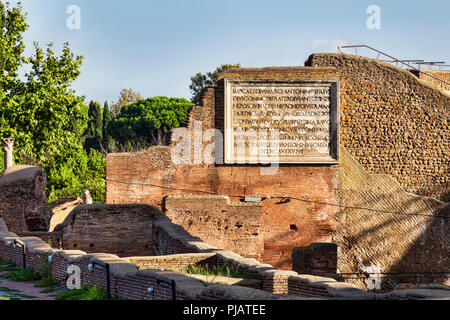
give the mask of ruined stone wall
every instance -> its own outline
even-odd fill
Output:
[[[410,283],[417,285],[428,283],[449,284],[450,274],[450,205],[425,196],[419,196],[405,192],[395,179],[387,175],[369,174],[345,148],[341,148],[341,159],[338,173],[338,198],[340,203],[352,207],[339,210],[335,217],[340,226],[333,234],[332,242],[338,245],[338,272],[344,274],[344,279],[364,289],[376,289],[378,283],[381,290],[392,290],[397,284]],[[357,207],[365,207],[373,210],[364,210]],[[363,273],[370,273],[369,278]]]
[[[87,252],[104,252],[116,254],[120,256],[129,255],[153,255],[152,226],[152,222],[153,214],[151,208],[147,206],[125,205],[117,205],[113,206],[103,205],[78,205],[67,217],[62,224],[55,227],[55,231],[61,231],[63,240],[63,249],[74,250],[81,250]]]
[[[317,67],[336,67],[340,74],[340,98],[341,116],[340,123],[341,143],[369,173],[388,174],[394,177],[406,191],[417,194],[430,196],[445,201],[450,201],[450,133],[449,126],[450,96],[420,80],[409,72],[388,64],[367,58],[343,54],[312,54],[306,64]]]
[[[2,217],[6,225],[11,232],[48,231],[51,214],[51,210],[47,204],[47,199],[45,194],[46,180],[46,175],[44,171],[38,167],[30,166],[13,166],[5,171],[0,178],[0,217]]]
[[[66,218],[75,207],[83,203],[81,199],[77,197],[73,198],[65,198],[59,199],[50,205],[52,209],[52,215],[49,227],[49,231],[52,232],[57,225],[63,223]]]
[[[190,134],[192,163],[175,165],[172,160],[171,153],[178,140],[167,147],[153,147],[142,152],[113,154],[107,155],[106,182],[106,203],[144,203],[162,207],[162,201],[165,196],[172,194],[202,194],[188,189],[193,189],[235,195],[274,196],[291,196],[328,202],[335,202],[334,189],[335,191],[334,168],[328,165],[282,165],[272,174],[267,175],[261,174],[261,166],[253,165],[211,165],[202,161],[214,145],[214,140],[207,134],[207,130],[216,127],[220,129],[221,114],[216,117],[216,110],[222,108],[223,102],[223,87],[210,89],[205,92],[202,107],[194,107],[190,113],[188,128]],[[262,202],[264,222],[264,253],[261,260],[280,268],[291,270],[292,266],[291,259],[292,249],[297,246],[305,246],[313,242],[325,242],[330,240],[330,232],[335,228],[333,218],[336,208],[314,203],[293,201],[283,204],[277,199],[266,199]],[[258,78],[275,79],[280,78],[303,79],[338,79],[333,68],[321,68],[288,67],[284,68],[271,68],[231,70],[225,76],[236,78]],[[201,154],[195,153],[194,146],[197,142],[201,147]],[[240,201],[240,197],[230,197],[232,202]],[[162,185],[166,188],[155,187],[150,184]]]
[[[164,206],[164,212],[172,222],[180,225],[191,234],[216,247],[235,252],[243,256],[260,259],[264,253],[264,240],[262,207],[260,203],[240,203],[242,202],[231,203],[228,197],[222,196],[196,196],[170,195],[165,199]]]
[[[45,242],[35,237],[19,237],[13,233],[0,233],[0,258],[4,260],[10,260],[21,267],[25,258],[26,268],[39,272],[43,264],[48,262],[51,255],[51,274],[53,279],[62,284],[66,284],[68,277],[68,266],[73,265],[80,267],[81,286],[95,285],[103,288],[107,287],[105,269],[93,268],[91,272],[88,265],[95,261],[101,261],[110,265],[110,283],[111,294],[124,299],[139,300],[172,300],[171,286],[157,285],[157,278],[165,278],[176,282],[176,300],[249,300],[300,299],[308,297],[375,299],[374,295],[362,291],[350,284],[336,282],[335,279],[305,275],[299,275],[294,272],[278,270],[249,258],[244,258],[232,252],[216,249],[212,256],[209,252],[213,247],[201,242],[193,243],[193,237],[181,229],[174,237],[203,254],[181,255],[177,254],[163,257],[139,257],[121,258],[113,254],[105,253],[89,253],[79,250],[56,250],[49,247]],[[172,266],[178,265],[176,260],[180,260],[179,266],[187,265],[188,261],[199,262],[199,257],[201,262],[208,264],[216,261],[220,264],[238,266],[261,280],[261,286],[262,290],[242,287],[238,285],[211,284],[205,285],[192,276],[162,269],[165,265],[164,260]],[[175,229],[170,230],[175,226],[161,216],[160,226],[170,235]],[[26,251],[24,256],[21,248],[12,244],[13,240],[22,240],[26,245]],[[152,268],[138,270],[138,266],[146,268],[146,259],[150,264]],[[150,287],[154,289],[152,293],[146,290]],[[152,261],[157,263],[152,266]]]

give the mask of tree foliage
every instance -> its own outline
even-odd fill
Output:
[[[112,137],[109,130],[108,129],[109,124],[112,120],[113,119],[112,114],[109,109],[108,102],[104,102],[103,113],[102,126],[103,146],[106,152],[114,152],[116,148],[114,139]]]
[[[76,95],[71,88],[72,83],[80,74],[80,67],[83,60],[83,56],[74,56],[66,42],[64,45],[61,54],[56,56],[51,43],[47,45],[46,49],[42,49],[36,41],[34,45],[34,54],[28,58],[23,57],[24,47],[22,35],[27,28],[26,17],[19,5],[13,8],[0,2],[0,52],[0,138],[15,137],[14,159],[16,164],[28,164],[39,165],[46,170],[48,177],[48,187],[49,199],[54,198],[65,189],[86,184],[90,171],[94,176],[97,184],[104,183],[103,177],[97,174],[102,172],[103,164],[99,161],[89,164],[89,158],[82,145],[82,137],[87,124],[88,109],[83,103],[84,98]],[[19,68],[27,66],[28,71],[23,78],[19,78]]]
[[[191,91],[192,95],[191,102],[197,105],[201,105],[202,101],[201,100],[203,92],[206,88],[216,86],[219,75],[223,72],[228,69],[236,68],[240,68],[242,66],[238,63],[239,64],[223,64],[216,68],[213,72],[209,72],[205,74],[198,73],[191,78],[191,83],[189,87]]]
[[[123,89],[120,93],[119,100],[111,105],[111,111],[114,116],[117,116],[120,112],[121,108],[126,105],[143,100],[143,99],[140,93],[134,91],[130,88],[131,89]]]
[[[130,147],[134,150],[147,147],[153,145],[161,145],[166,143],[166,134],[170,129],[185,125],[187,122],[188,110],[193,104],[183,98],[171,98],[159,96],[158,97],[150,98],[124,106],[121,110],[119,115],[111,121],[108,130],[112,134],[114,139],[120,143],[125,149]]]

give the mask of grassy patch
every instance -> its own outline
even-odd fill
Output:
[[[47,288],[40,291],[40,293],[51,293],[57,291],[58,291],[64,288],[64,287],[58,284],[54,284],[54,285],[47,286]],[[37,288],[37,285],[36,286]]]
[[[40,288],[47,287],[51,287],[57,285],[58,285],[58,281],[57,283],[51,276],[47,276],[43,278],[34,286]]]
[[[54,280],[53,279],[51,275],[51,264],[48,260],[48,254],[44,254],[40,261],[40,264],[39,273],[41,276],[40,282],[35,285],[35,287],[51,287],[57,285],[58,283]]]
[[[244,269],[240,267],[236,266],[232,266],[216,265],[212,266],[204,265],[190,265],[181,270],[182,273],[189,274],[193,274],[209,276],[219,276],[235,278],[253,278],[254,276],[250,274]]]
[[[80,289],[73,289],[62,293],[55,296],[57,300],[108,300],[106,291],[102,288],[95,286],[87,286]],[[117,297],[111,297],[111,300],[117,300]]]
[[[0,291],[6,293],[20,293],[20,291],[16,289],[13,289],[5,287],[0,287]]]
[[[15,267],[12,271],[5,275],[3,275],[3,278],[10,279],[8,280],[19,282],[24,282],[40,280],[42,278],[40,274],[28,269],[24,269],[19,267]]]

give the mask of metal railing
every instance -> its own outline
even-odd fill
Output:
[[[338,53],[343,53],[341,49],[348,48],[354,48],[357,56],[358,54],[358,48],[366,48],[375,52],[378,53],[376,60],[382,61],[390,63],[400,64],[400,66],[405,66],[409,68],[409,70],[413,70],[421,74],[428,76],[430,80],[430,83],[432,83],[433,79],[441,83],[441,88],[444,88],[444,84],[450,87],[450,83],[444,80],[444,72],[445,72],[444,68],[450,67],[450,65],[446,65],[445,62],[427,62],[423,60],[404,60],[398,59],[383,52],[367,45],[349,45],[345,46],[338,46]],[[421,70],[421,65],[429,65],[429,73]],[[440,71],[442,79],[431,74],[434,71]],[[387,57],[392,60],[383,60],[379,59],[380,55]],[[439,67],[439,70],[431,70],[433,66],[435,67]],[[409,63],[417,64],[418,68],[411,65]]]

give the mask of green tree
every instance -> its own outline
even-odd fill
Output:
[[[68,44],[64,44],[61,54],[55,55],[52,43],[48,44],[45,50],[40,47],[38,43],[34,42],[34,54],[28,58],[23,57],[24,47],[22,35],[28,27],[20,4],[13,8],[7,4],[0,3],[0,138],[13,137],[15,141],[14,157],[16,164],[32,164],[41,166],[46,170],[48,177],[47,193],[50,199],[54,199],[71,188],[79,188],[77,195],[81,196],[82,188],[94,183],[99,189],[97,200],[104,198],[104,189],[100,188],[104,181],[102,174],[103,159],[92,164],[82,145],[82,135],[86,128],[89,112],[83,102],[85,97],[77,96],[71,88],[72,82],[79,77],[83,56],[74,56]],[[22,67],[27,71],[23,77],[19,77],[18,70]],[[101,159],[102,155],[90,152],[89,156]]]
[[[9,3],[0,2],[0,85],[0,98],[8,101],[11,97],[5,94],[5,93],[15,89],[18,78],[18,71],[21,65],[27,61],[22,55],[25,49],[22,35],[29,27],[26,22],[26,16],[23,12],[20,3],[17,7],[11,8]],[[3,103],[7,103],[7,101],[3,101]]]
[[[84,146],[87,151],[88,151],[92,148],[98,151],[103,151],[101,152],[105,154],[102,143],[103,131],[103,127],[102,112],[100,104],[97,102],[91,101],[89,105],[88,116],[89,120],[88,121],[86,133],[86,138]]]
[[[110,122],[109,129],[114,138],[123,146],[125,150],[132,148],[130,151],[145,148],[151,145],[162,145],[166,143],[166,134],[170,129],[185,125],[187,122],[188,111],[193,104],[183,98],[171,98],[160,96],[150,98],[134,103],[122,107],[120,114]]]
[[[111,152],[115,150],[115,143],[113,139],[108,130],[108,126],[110,122],[111,122],[113,118],[111,113],[109,109],[108,102],[104,102],[103,113],[103,122],[102,127],[103,145],[106,152]]]
[[[89,105],[89,109],[88,114],[89,120],[87,128],[87,134],[86,136],[90,138],[101,138],[102,136],[103,129],[102,112],[100,104],[97,102],[91,101]]]
[[[120,93],[119,100],[111,105],[111,111],[115,117],[116,116],[120,113],[121,108],[126,105],[143,100],[142,96],[139,92],[135,92],[131,89],[122,89]]]
[[[192,95],[191,102],[197,105],[201,105],[202,101],[201,102],[203,92],[206,88],[216,86],[219,75],[223,72],[228,69],[239,68],[242,66],[238,63],[239,64],[223,64],[216,68],[213,72],[209,72],[206,74],[198,73],[191,78],[191,83],[189,87],[191,91]]]

